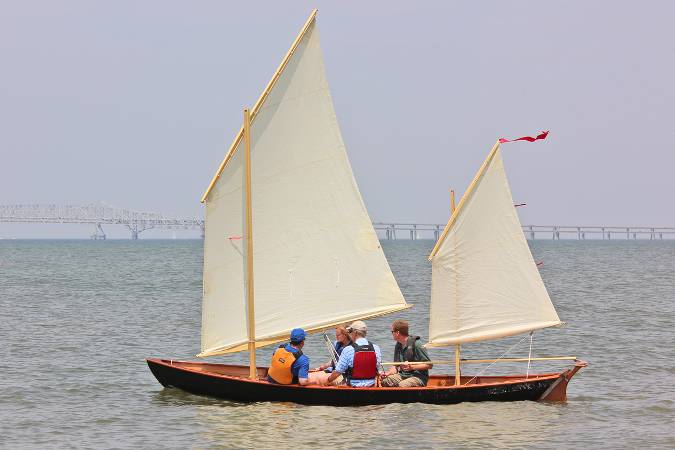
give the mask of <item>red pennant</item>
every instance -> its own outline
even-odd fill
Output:
[[[499,139],[499,143],[513,142],[518,141],[524,141],[533,142],[537,140],[542,140],[546,138],[549,132],[550,131],[541,131],[543,132],[535,137],[527,136],[509,140],[510,139],[501,138]]]

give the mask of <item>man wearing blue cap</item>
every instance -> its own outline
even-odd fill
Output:
[[[306,334],[304,330],[300,328],[296,328],[292,330],[290,337],[290,343],[279,346],[273,355],[271,364],[268,373],[268,381],[278,384],[297,384],[304,385],[313,384],[309,379],[309,358],[303,354],[301,349],[304,345]]]

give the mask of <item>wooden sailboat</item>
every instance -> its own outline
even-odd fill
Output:
[[[250,366],[181,361],[153,358],[146,359],[151,371],[162,385],[176,387],[190,392],[239,401],[288,401],[307,404],[358,405],[400,402],[457,403],[462,401],[564,399],[565,385],[581,364],[565,372],[523,376],[473,377],[432,376],[424,388],[353,388],[349,387],[281,385],[266,382],[267,368],[256,365],[254,349],[289,339],[291,328],[302,327],[311,333],[358,319],[367,319],[409,308],[387,263],[353,177],[339,129],[325,75],[314,10],[253,109],[244,111],[244,123],[202,199],[206,206],[205,225],[201,358],[248,350]],[[445,271],[448,236],[454,236],[450,222],[435,250],[434,265]],[[432,321],[432,346],[455,342],[453,332]],[[445,301],[444,294],[431,295],[434,314],[438,313]],[[446,280],[434,276],[434,294]],[[471,204],[468,191],[457,212]]]

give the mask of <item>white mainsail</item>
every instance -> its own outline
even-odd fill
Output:
[[[263,346],[286,339],[292,328],[301,327],[313,331],[356,319],[378,316],[408,307],[386,261],[352,173],[340,132],[326,78],[316,23],[312,20],[251,123],[252,192],[256,346]],[[203,305],[201,356],[209,356],[247,349],[246,304],[244,287],[243,190],[243,139],[228,157],[220,175],[206,194]]]
[[[561,324],[529,249],[512,198],[498,142],[482,166],[472,184],[452,216],[430,258],[432,262],[432,287],[430,311],[429,346],[441,346],[499,338]]]

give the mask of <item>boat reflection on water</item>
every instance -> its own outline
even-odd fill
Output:
[[[246,404],[244,408],[222,408],[215,406],[204,406],[197,409],[197,421],[203,426],[205,445],[222,445],[234,448],[247,448],[253,445],[260,448],[317,447],[327,442],[335,442],[336,436],[346,447],[359,448],[361,443],[369,442],[369,435],[383,436],[394,433],[398,433],[397,429],[403,423],[402,416],[392,422],[392,414],[386,413],[390,406],[368,406],[355,408],[347,407],[313,406],[309,407],[293,403],[272,402],[268,403]]]
[[[527,402],[526,407],[522,404],[507,402],[487,402],[483,403],[464,403],[445,408],[435,405],[423,411],[417,411],[417,415],[430,417],[425,421],[425,440],[430,448],[456,448],[470,446],[478,439],[483,442],[490,442],[492,448],[521,448],[541,445],[547,442],[560,426],[560,421],[565,405],[560,403]]]
[[[281,436],[289,436],[297,447],[316,447],[336,440],[351,448],[392,447],[459,448],[471,446],[478,441],[491,443],[494,448],[519,448],[544,444],[557,433],[566,404],[527,402],[527,408],[521,403],[484,402],[459,404],[452,407],[422,404],[407,404],[355,407],[304,406],[292,403],[269,403],[243,404],[238,408],[224,408],[215,404],[198,406],[195,419],[200,424],[202,440],[197,445],[243,448],[253,446],[267,448],[285,448],[289,442],[281,442]]]

